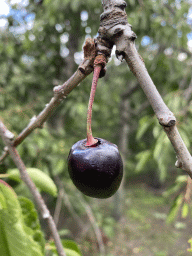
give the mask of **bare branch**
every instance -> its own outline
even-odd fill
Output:
[[[48,224],[51,233],[55,242],[55,243],[57,250],[59,256],[66,256],[65,252],[64,252],[62,244],[55,224],[53,219],[44,201],[32,180],[31,179],[26,170],[26,168],[22,160],[19,155],[18,151],[16,149],[13,145],[12,138],[13,140],[13,134],[6,128],[4,124],[0,121],[0,134],[2,138],[3,141],[7,147],[9,151],[9,153],[18,169],[19,169],[21,178],[25,183],[29,189],[34,198],[35,201],[42,216],[42,218],[46,220]]]
[[[18,136],[14,141],[13,144],[14,147],[18,146],[21,142],[37,128],[42,128],[45,122],[52,114],[55,110],[73,89],[84,79],[92,72],[93,68],[93,63],[95,58],[96,52],[94,39],[88,38],[85,43],[84,48],[84,59],[83,63],[79,66],[77,70],[70,79],[69,79],[62,85],[61,85],[54,87],[53,92],[54,92],[54,96],[38,116],[36,116],[32,117],[28,125]],[[8,154],[8,152],[5,147],[3,154],[0,158],[0,162],[2,162]]]
[[[111,43],[116,45],[116,57],[122,60],[125,59],[130,69],[136,77],[140,85],[147,97],[154,111],[159,122],[163,127],[175,150],[177,157],[176,167],[178,167],[186,171],[192,179],[192,158],[181,137],[177,129],[176,124],[176,119],[173,113],[169,109],[164,102],[162,98],[156,88],[151,78],[148,73],[143,60],[137,51],[134,43],[136,36],[132,29],[131,25],[127,21],[127,17],[124,6],[122,6],[122,0],[102,0],[104,12],[101,16],[101,19],[99,33],[99,37],[104,40],[108,39],[107,40],[107,44]]]

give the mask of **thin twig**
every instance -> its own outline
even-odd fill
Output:
[[[85,209],[86,212],[90,222],[92,226],[96,236],[100,251],[100,256],[104,256],[105,254],[105,249],[103,241],[101,232],[98,226],[95,218],[90,206],[86,203],[82,196],[81,196],[79,192],[78,195],[79,198],[81,203]],[[80,226],[83,229],[84,224],[80,217],[77,215],[73,208],[73,207],[70,202],[66,192],[63,185],[61,181],[58,177],[55,177],[55,181],[58,186],[60,191],[61,191],[60,196],[61,196],[60,200],[63,200],[68,209],[72,215],[72,216]],[[61,209],[58,205],[59,210],[55,210],[54,217],[56,223],[57,223],[58,217],[60,213],[59,212],[60,208]],[[82,233],[81,236],[82,238]]]
[[[71,213],[71,215],[81,228],[83,228],[84,224],[80,217],[78,215],[75,211],[73,207],[65,190],[64,186],[62,182],[58,176],[57,175],[54,179],[56,184],[59,189],[60,193],[59,192],[60,199],[65,205],[70,213]],[[58,221],[60,213],[61,207],[59,207],[59,203],[58,201],[58,205],[55,210],[54,217],[55,222],[58,223]]]
[[[18,152],[12,143],[14,135],[6,128],[4,124],[0,121],[0,134],[4,143],[8,147],[9,153],[20,172],[21,178],[25,183],[29,189],[34,198],[35,201],[41,214],[43,219],[45,219],[48,223],[49,228],[55,242],[55,243],[57,250],[59,256],[66,256],[65,252],[64,252],[62,244],[55,224],[53,219],[41,195],[37,189],[35,185],[28,174],[26,170],[26,168]]]
[[[90,207],[85,201],[79,192],[78,195],[80,202],[83,206],[84,207],[90,222],[92,226],[96,236],[100,251],[100,256],[104,256],[105,254],[105,249],[102,237],[102,235],[96,221],[93,213]],[[67,207],[70,212],[71,212],[72,216],[80,226],[83,229],[84,224],[80,217],[78,216],[74,210],[72,205],[71,204],[63,185],[61,181],[58,177],[55,177],[55,181],[58,186],[60,191],[63,191],[63,193],[61,193],[64,203]],[[56,211],[55,214],[53,215],[56,215]],[[58,212],[57,213],[58,215]]]
[[[101,232],[99,228],[96,220],[93,213],[91,208],[85,201],[80,193],[78,193],[78,197],[80,198],[80,201],[84,207],[86,211],[88,217],[93,228],[97,239],[100,252],[100,256],[104,256],[105,254],[105,247],[103,241]]]
[[[64,190],[60,189],[59,190],[57,198],[56,205],[53,217],[56,227],[58,226],[59,219],[62,208],[62,204],[64,195]]]

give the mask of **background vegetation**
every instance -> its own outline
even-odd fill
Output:
[[[135,78],[128,68],[125,62],[120,62],[116,59],[113,51],[105,77],[99,80],[93,111],[92,127],[94,136],[104,138],[118,145],[124,160],[124,181],[120,192],[110,199],[104,200],[91,199],[80,195],[70,180],[67,171],[67,156],[72,145],[77,141],[86,137],[86,115],[92,76],[91,75],[72,91],[41,130],[37,130],[18,147],[19,152],[27,167],[37,168],[50,176],[54,181],[62,194],[63,203],[60,211],[55,211],[58,205],[57,198],[42,192],[49,207],[57,220],[62,237],[74,240],[79,244],[83,255],[98,255],[100,249],[96,235],[89,219],[90,215],[94,214],[95,220],[101,231],[107,256],[124,255],[186,255],[189,246],[187,242],[190,237],[190,204],[183,201],[186,184],[185,173],[175,167],[175,154],[165,134],[154,116],[153,112]],[[34,115],[38,114],[51,99],[53,87],[63,83],[71,76],[83,59],[82,47],[86,37],[96,37],[99,24],[99,17],[102,12],[101,2],[89,0],[48,0],[40,1],[28,0],[14,5],[12,1],[9,16],[1,17],[5,22],[5,26],[0,28],[0,102],[1,118],[8,128],[16,135],[20,133]],[[191,1],[174,0],[138,1],[127,1],[128,20],[137,36],[136,45],[157,88],[168,106],[176,116],[179,130],[189,150],[192,142],[192,78],[191,74],[192,56],[188,43],[192,38]],[[13,187],[17,194],[31,198],[26,187],[18,181],[9,178],[5,180]],[[0,167],[2,174],[15,167],[9,157]],[[49,237],[44,225],[45,238]],[[4,146],[0,140],[2,151]],[[170,191],[169,185],[174,185]]]

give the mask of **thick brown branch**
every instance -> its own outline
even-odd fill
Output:
[[[44,201],[32,180],[31,179],[26,170],[26,168],[18,152],[15,147],[14,147],[12,142],[13,136],[13,134],[8,130],[7,129],[4,124],[0,121],[0,134],[3,140],[9,151],[9,153],[18,169],[19,169],[21,178],[25,183],[29,189],[34,198],[35,201],[41,214],[43,219],[45,219],[48,223],[49,228],[55,243],[58,253],[59,256],[66,256],[65,252],[64,252],[62,244],[55,224],[53,219],[47,207],[44,202]]]

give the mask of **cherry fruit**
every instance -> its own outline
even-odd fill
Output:
[[[105,61],[102,55],[98,55],[95,60],[94,72],[91,91],[88,108],[87,117],[87,139],[81,140],[74,144],[71,149],[69,153],[68,160],[68,168],[69,174],[75,186],[83,193],[88,196],[98,198],[107,198],[111,196],[116,192],[120,185],[123,175],[123,165],[122,160],[120,154],[116,145],[109,142],[103,139],[98,138],[94,138],[92,135],[91,123],[92,113],[92,107],[94,99],[97,83],[99,76],[101,70]]]
[[[123,167],[122,160],[116,145],[109,142],[103,139],[96,138],[98,142],[91,147],[86,145],[86,139],[79,141],[73,145],[70,151],[68,158],[68,169],[70,177],[77,188],[83,193],[88,196],[98,198],[107,198],[113,195],[118,189],[121,183],[123,175]]]

